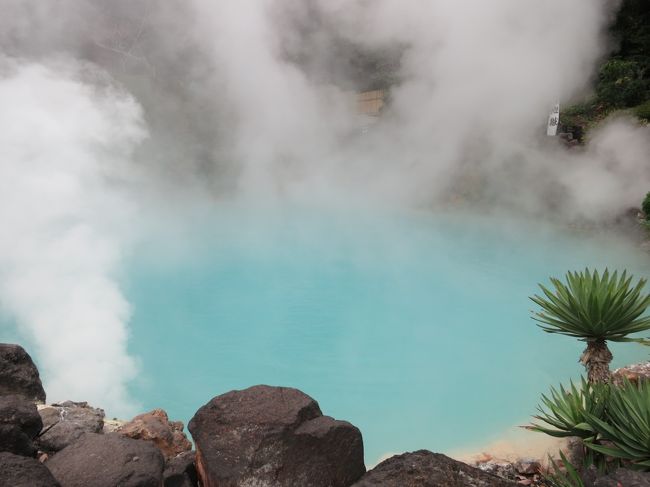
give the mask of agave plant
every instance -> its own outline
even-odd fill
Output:
[[[571,464],[562,451],[559,452],[564,469],[559,466],[553,458],[549,454],[549,462],[555,472],[544,475],[544,479],[549,486],[554,487],[584,487],[585,485],[575,466]]]
[[[572,381],[568,390],[561,385],[559,391],[552,387],[550,397],[542,394],[542,402],[545,408],[538,406],[539,414],[532,417],[552,427],[550,428],[534,423],[526,427],[533,431],[541,432],[556,437],[578,437],[586,439],[596,435],[590,427],[585,428],[588,416],[603,418],[609,389],[605,384],[590,384],[582,377],[581,382],[582,387],[578,389]]]
[[[650,318],[643,316],[650,302],[650,296],[642,292],[647,280],[641,279],[632,286],[633,277],[627,275],[626,271],[619,275],[616,271],[611,274],[606,269],[601,277],[597,271],[591,272],[586,268],[584,272],[568,272],[566,276],[566,284],[555,278],[550,279],[555,289],[552,291],[540,284],[544,297],[536,295],[530,299],[543,309],[534,313],[533,319],[539,322],[542,329],[547,332],[573,336],[588,343],[579,361],[586,367],[589,382],[608,382],[610,378],[609,364],[613,358],[607,345],[607,341],[624,342],[637,342],[650,346],[650,341],[642,338],[631,338],[629,335],[650,329]]]
[[[589,439],[584,443],[587,447],[599,453],[615,458],[630,462],[631,466],[645,470],[650,470],[650,381],[644,381],[634,384],[627,380],[621,387],[613,387],[607,404],[606,420],[594,414],[586,414],[588,425],[581,425],[582,428],[589,427],[598,435],[597,440]]]

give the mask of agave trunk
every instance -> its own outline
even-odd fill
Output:
[[[587,347],[581,356],[580,361],[586,368],[589,382],[593,384],[598,383],[605,383],[609,382],[611,375],[609,365],[613,357],[604,340],[587,341]]]

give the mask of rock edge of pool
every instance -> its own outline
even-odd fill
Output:
[[[544,485],[545,462],[543,458],[517,455],[513,449],[504,454],[503,443],[495,442],[478,455],[460,455],[467,463],[426,450],[395,454],[368,469],[364,463],[362,431],[348,421],[327,416],[314,398],[295,388],[265,385],[258,385],[217,395],[201,406],[187,425],[195,444],[188,439],[182,422],[170,420],[164,410],[157,409],[137,415],[129,421],[106,418],[103,410],[80,401],[48,404],[38,369],[25,349],[18,344],[0,344],[0,484],[16,487],[55,486],[135,487],[140,486],[188,487],[247,486],[363,487],[372,486],[478,486]],[[621,470],[596,480],[594,486],[623,485],[619,480],[647,474]],[[650,377],[650,363],[627,366],[613,373],[628,377]],[[553,448],[572,454],[572,441],[553,442]]]

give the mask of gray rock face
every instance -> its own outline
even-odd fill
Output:
[[[161,452],[151,443],[141,440],[135,440],[123,437],[114,433],[106,434],[85,433],[81,438],[56,454],[45,464],[63,487],[161,487],[164,462]]]
[[[45,466],[35,459],[4,452],[0,454],[0,487],[60,487],[60,485]]]
[[[0,396],[5,395],[16,394],[24,396],[26,399],[38,402],[45,402],[46,396],[40,378],[38,371],[30,356],[23,348],[18,345],[12,344],[0,344]]]
[[[628,487],[650,487],[650,472],[641,472],[620,468],[615,472],[606,476],[597,479],[594,483],[594,487],[617,487],[621,486]]]
[[[424,450],[394,456],[382,462],[363,476],[360,481],[354,483],[353,487],[476,487],[516,487],[516,483],[499,478],[441,454],[437,454]]]
[[[76,403],[68,401],[46,407],[39,410],[43,425],[42,432],[37,440],[38,447],[43,451],[52,452],[60,451],[77,440],[85,433],[101,433],[103,428],[104,410],[89,407],[86,402]]]
[[[195,487],[198,485],[196,469],[194,464],[195,460],[195,452],[184,452],[173,458],[167,460],[163,474],[164,487]]]
[[[35,404],[29,401],[22,396],[16,395],[9,395],[7,396],[0,396],[0,424],[10,424],[18,427],[31,439],[37,436],[42,428],[42,421]]]
[[[233,391],[216,397],[196,412],[188,427],[195,441],[197,452],[196,464],[199,479],[204,487],[254,486],[259,487],[347,487],[362,476],[364,472],[362,436],[358,429],[349,423],[323,416],[317,402],[297,389],[265,386],[257,386],[241,391]]]

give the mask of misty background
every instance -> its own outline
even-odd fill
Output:
[[[611,219],[639,203],[650,187],[650,130],[624,117],[613,117],[593,132],[585,146],[570,150],[544,134],[548,113],[558,100],[561,106],[590,92],[599,61],[616,46],[606,33],[618,6],[618,1],[446,0],[242,0],[237,2],[198,0],[0,0],[0,245],[0,309],[35,345],[50,400],[82,398],[117,415],[129,415],[138,408],[126,387],[139,368],[128,348],[130,305],[119,285],[125,257],[152,228],[191,218],[192,212],[235,200],[252,209],[285,204],[351,207],[441,209],[457,205],[477,206],[562,221]],[[369,129],[356,108],[355,92],[389,84],[389,106]]]

